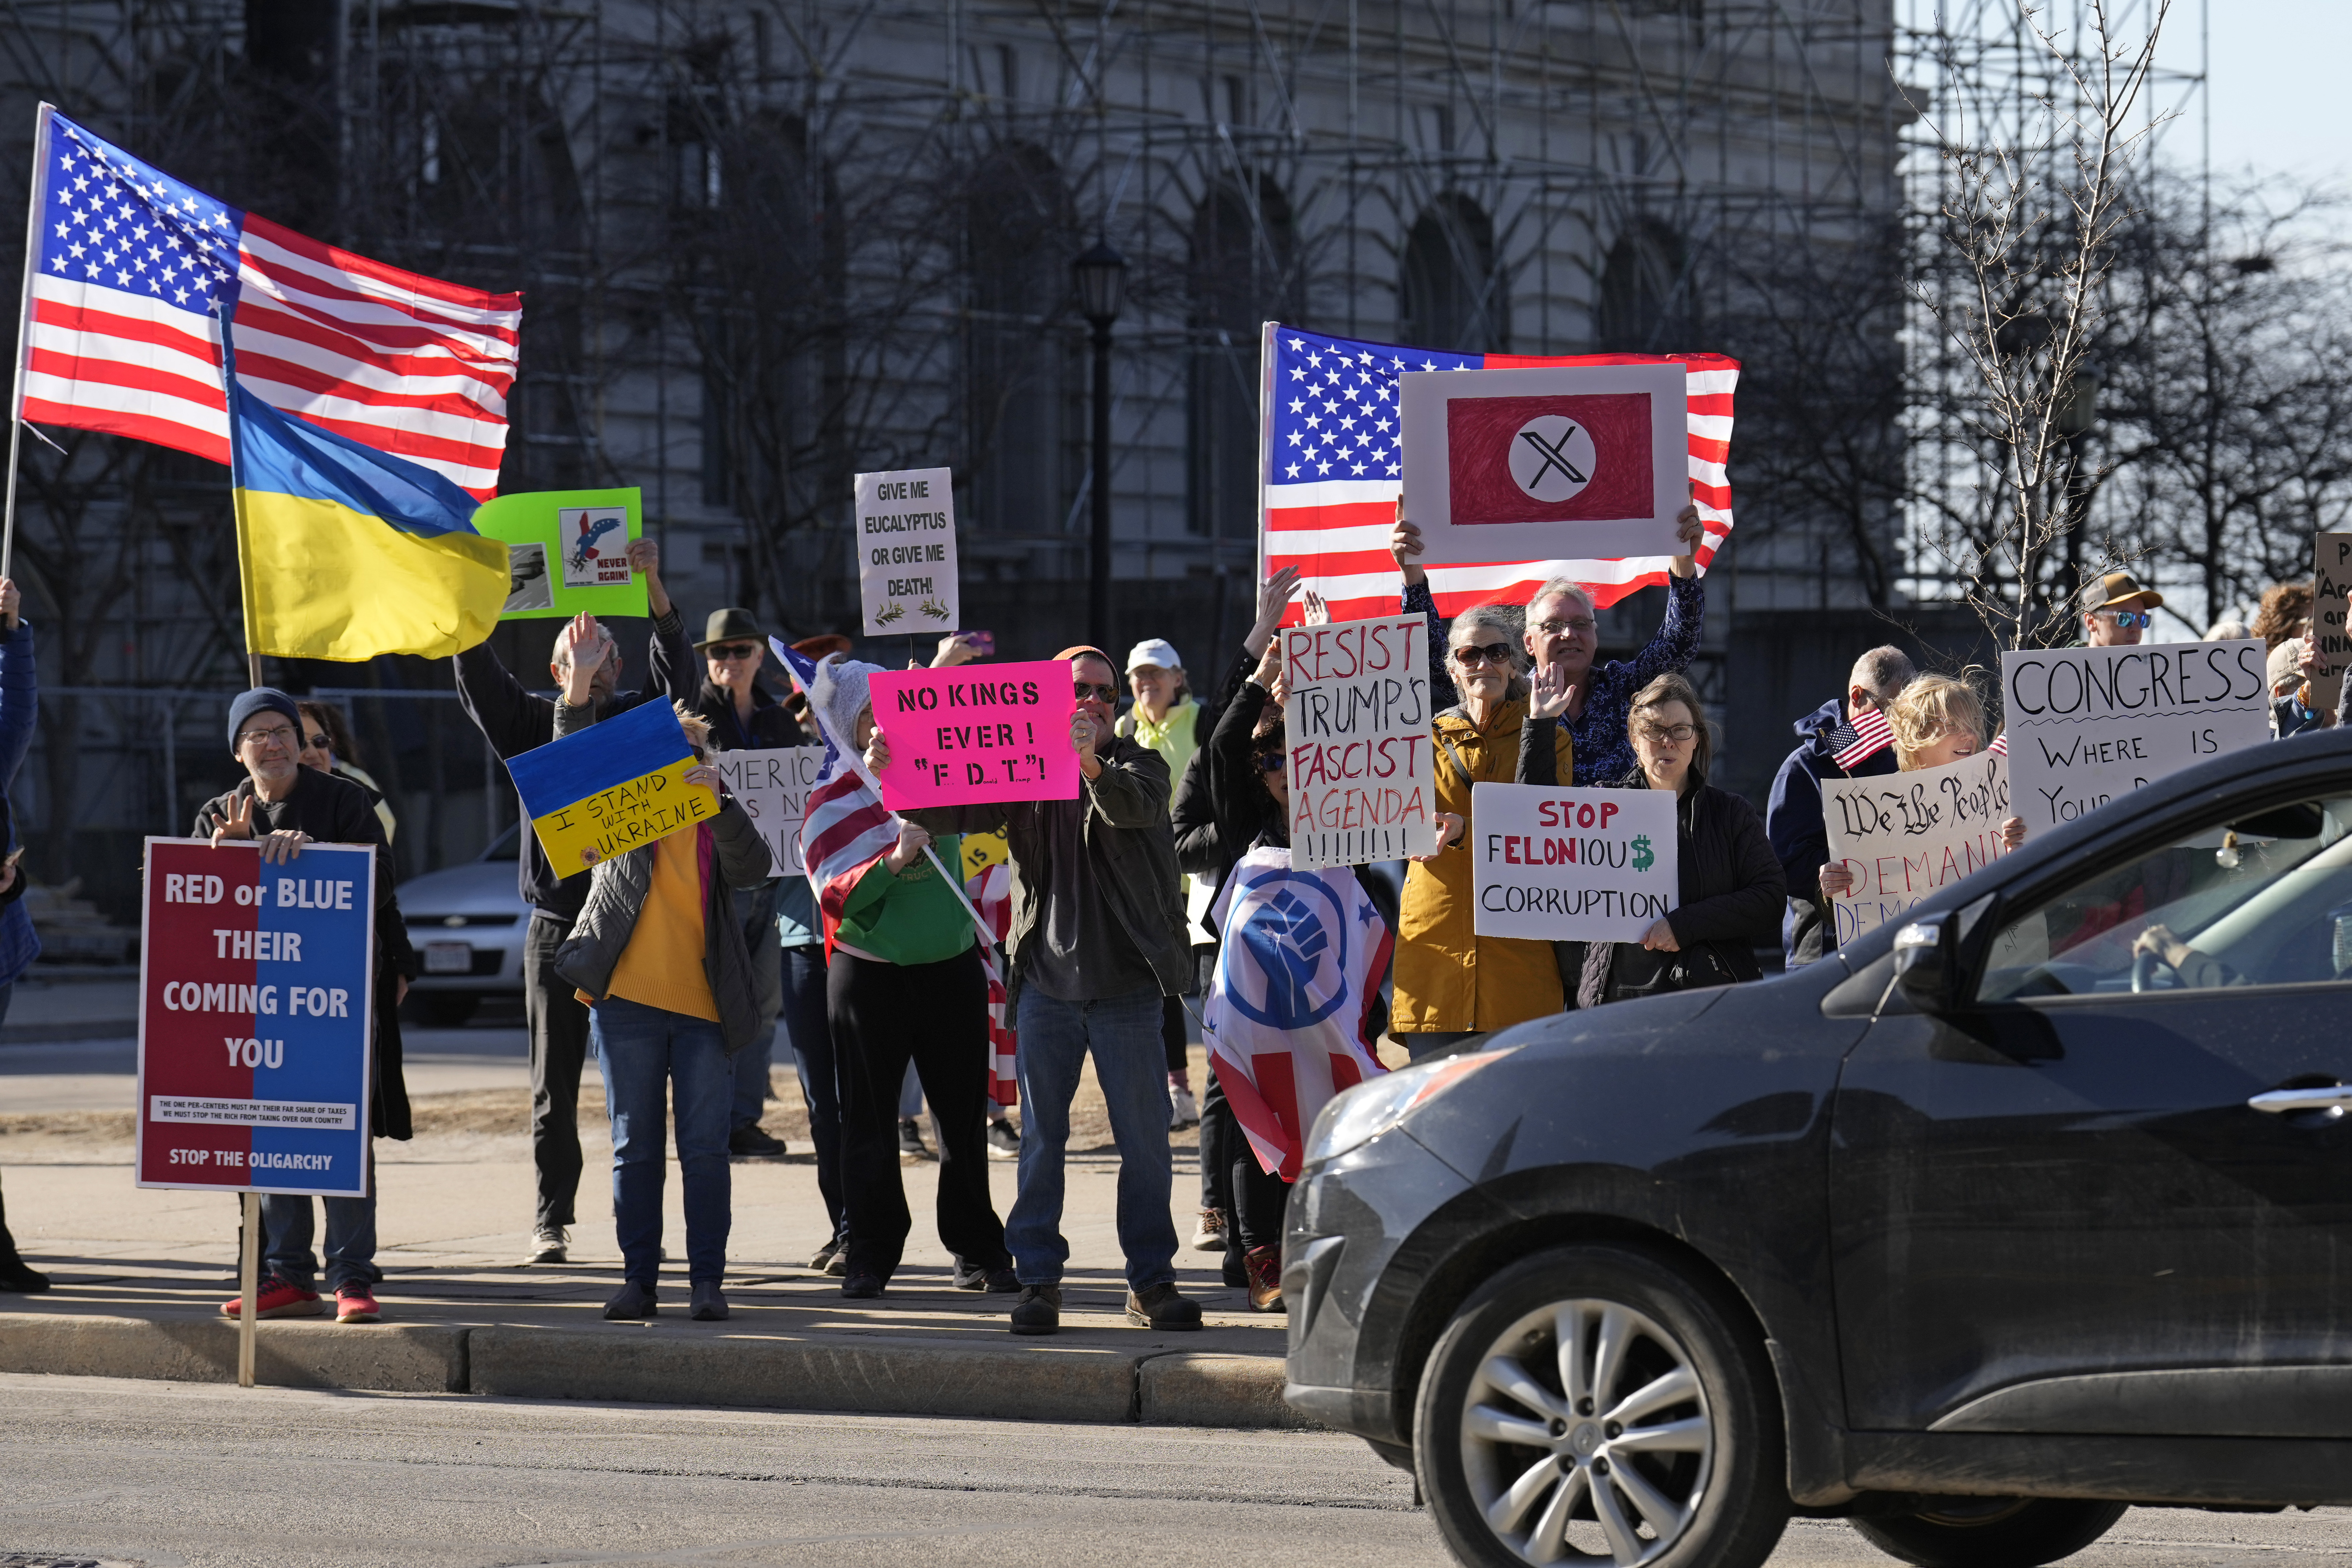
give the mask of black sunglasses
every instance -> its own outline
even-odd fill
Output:
[[[755,658],[762,651],[757,644],[731,644],[722,646],[715,645],[709,647],[707,651],[709,657],[724,660],[732,660]]]
[[[328,750],[331,749],[331,737],[321,733],[306,736],[304,742],[306,749]]]
[[[1280,773],[1286,768],[1286,754],[1278,752],[1260,752],[1256,759],[1258,770],[1267,773]]]
[[[1116,703],[1120,694],[1118,687],[1112,684],[1097,684],[1074,680],[1074,694],[1078,700],[1085,700],[1093,696],[1107,703]]]
[[[1455,662],[1467,666],[1484,662],[1499,666],[1507,665],[1511,660],[1511,646],[1505,641],[1484,645],[1463,645],[1451,650]]]

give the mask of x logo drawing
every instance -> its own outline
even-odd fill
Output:
[[[1587,482],[1587,476],[1573,466],[1564,454],[1564,448],[1572,436],[1576,434],[1577,426],[1570,423],[1554,443],[1548,443],[1535,430],[1521,430],[1520,437],[1530,443],[1543,457],[1543,461],[1534,473],[1523,481],[1524,488],[1531,493],[1551,468],[1558,468],[1571,482],[1580,485]]]

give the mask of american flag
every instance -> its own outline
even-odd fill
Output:
[[[986,979],[990,1071],[988,1097],[1002,1108],[1017,1103],[1017,1031],[1011,1015],[1003,963],[998,949],[1009,930],[1011,905],[1011,867],[1004,861],[986,865],[965,883],[966,890],[983,923],[994,931],[995,943],[982,942],[979,950]]]
[[[1680,363],[1688,377],[1689,469],[1695,502],[1708,535],[1696,553],[1702,574],[1732,525],[1731,495],[1725,470],[1738,363],[1718,354],[1540,357],[1428,351],[1341,339],[1268,322],[1263,346],[1265,572],[1297,565],[1306,587],[1322,594],[1336,621],[1394,614],[1400,585],[1388,542],[1402,483],[1396,378],[1406,371]],[[1600,607],[1667,579],[1668,557],[1430,566],[1427,572],[1437,608],[1448,616],[1478,603],[1524,596],[1552,576],[1567,576],[1587,584]],[[1303,618],[1303,597],[1287,612],[1293,624]]]
[[[809,694],[808,709],[826,751],[807,801],[801,836],[804,872],[817,899],[827,954],[833,950],[844,904],[864,873],[896,846],[898,819],[887,809],[850,752],[845,738],[835,736],[814,693],[819,679],[817,663],[777,638],[769,645],[803,692]]]
[[[1831,732],[1828,743],[1834,748],[1832,760],[1840,769],[1848,771],[1892,743],[1894,739],[1890,724],[1883,711],[1875,708],[1864,708],[1846,723]]]
[[[239,382],[274,407],[438,472],[480,500],[494,495],[507,432],[506,404],[516,365],[521,297],[486,293],[402,270],[319,242],[226,204],[143,163],[43,104],[36,143],[37,250],[20,339],[18,416],[36,423],[120,434],[227,463],[228,426],[215,300],[234,302]]]

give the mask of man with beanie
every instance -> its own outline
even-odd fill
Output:
[[[590,1011],[554,973],[553,961],[584,903],[591,878],[585,870],[558,877],[525,817],[520,857],[520,892],[535,910],[525,941],[523,976],[533,1101],[531,1135],[538,1193],[533,1234],[525,1263],[565,1263],[583,1161],[576,1126],[578,1090],[589,1040]],[[679,616],[660,580],[658,546],[651,540],[635,540],[626,549],[631,570],[645,576],[653,621],[646,677],[638,691],[618,693],[621,658],[607,631],[602,634],[604,651],[593,674],[594,716],[601,721],[648,700],[691,702],[698,683]],[[465,710],[502,760],[551,742],[555,735],[555,703],[524,689],[485,642],[455,657],[457,686]],[[560,689],[569,670],[562,634],[569,623],[560,623],[550,673]]]
[[[373,1134],[404,1141],[412,1134],[403,1074],[397,1009],[418,967],[394,894],[394,870],[380,821],[364,788],[349,780],[300,765],[302,716],[293,697],[273,688],[244,691],[231,703],[227,729],[229,746],[248,774],[235,788],[200,806],[190,836],[215,843],[258,840],[266,864],[295,861],[307,842],[368,845],[375,849],[375,1037],[370,1119]],[[311,1197],[272,1193],[262,1198],[264,1277],[257,1302],[257,1317],[318,1316]],[[336,1298],[339,1321],[376,1322],[376,1202],[373,1183],[365,1198],[324,1198],[326,1283]],[[222,1310],[236,1316],[242,1302],[232,1299]]]
[[[1005,830],[1014,874],[1010,950],[1020,1044],[1017,1059],[1024,1121],[1015,1198],[1005,1230],[1022,1291],[1009,1324],[1015,1334],[1056,1332],[1069,1244],[1060,1232],[1069,1111],[1086,1059],[1091,1053],[1120,1158],[1115,1221],[1127,1264],[1129,1321],[1160,1331],[1199,1329],[1202,1311],[1174,1287],[1176,1235],[1171,1214],[1170,1102],[1160,1037],[1161,997],[1181,992],[1192,965],[1176,876],[1169,766],[1158,753],[1113,731],[1117,667],[1098,648],[1079,646],[1055,656],[1070,663],[1076,700],[1068,728],[1082,775],[1077,798],[914,811],[908,817],[931,833]],[[887,742],[877,731],[866,760],[877,772],[889,764]]]

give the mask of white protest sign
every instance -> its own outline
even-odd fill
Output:
[[[1434,852],[1435,845],[1426,619],[1413,616],[1286,628],[1281,633],[1288,756],[1292,864],[1301,870],[1388,860]]]
[[[1831,900],[1836,946],[1903,917],[1922,900],[1990,863],[2004,852],[1999,826],[2011,813],[2007,758],[1987,752],[1935,768],[1855,779],[1823,779],[1821,790],[1830,852],[1853,876],[1852,891]]]
[[[2347,599],[2352,599],[2352,533],[2321,532],[2315,535],[2314,606],[2310,635],[2324,663],[2311,679],[2313,706],[2316,711],[2334,712],[2348,665],[2352,667],[2352,640],[2347,640]]]
[[[799,876],[803,868],[800,834],[809,792],[815,783],[826,751],[821,745],[714,752],[711,763],[767,843],[779,876]]]
[[[1423,536],[1423,564],[1589,559],[1681,553],[1674,520],[1688,499],[1691,476],[1686,369],[1672,364],[1560,366],[1507,370],[1410,372],[1398,376],[1403,502]]]
[[[1475,934],[1559,941],[1637,941],[1677,905],[1676,795],[1670,791],[1585,789],[1481,783],[1475,785],[1468,843],[1475,870]]]
[[[2270,740],[2263,645],[2258,640],[2003,651],[2001,668],[2014,812],[2035,832],[2077,818],[2114,797],[2214,755]]]
[[[855,537],[865,631],[867,636],[946,633],[957,629],[960,602],[951,469],[940,468],[855,475]]]

